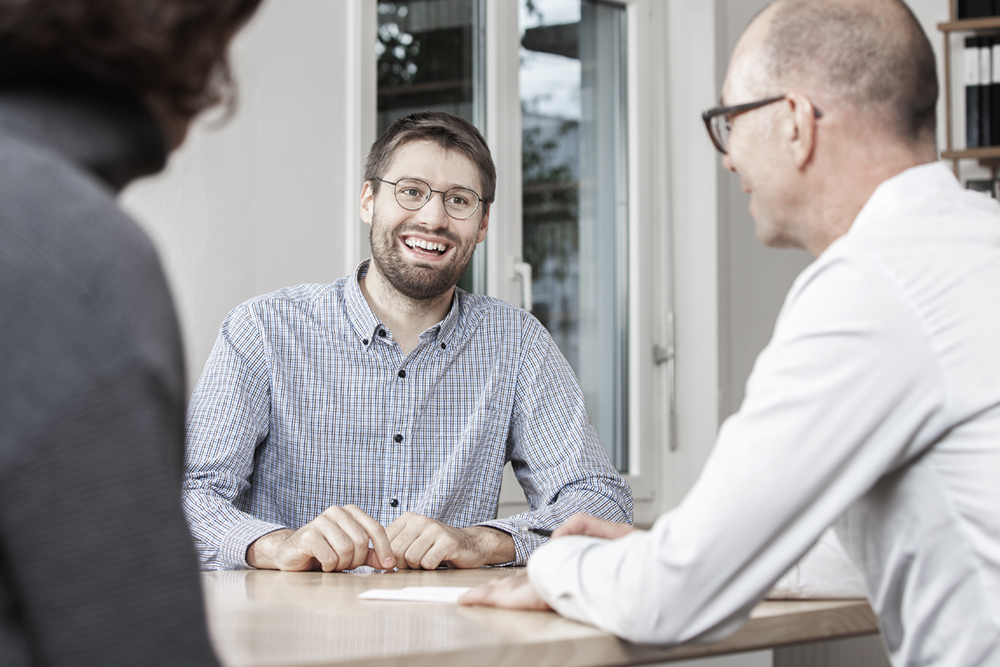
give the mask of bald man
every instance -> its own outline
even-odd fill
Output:
[[[818,258],[793,283],[771,341],[756,362],[741,410],[724,424],[704,472],[682,504],[644,532],[577,515],[530,559],[526,577],[471,592],[464,603],[554,610],[637,642],[664,643],[717,639],[738,628],[773,583],[832,525],[862,576],[893,665],[1000,665],[1000,209],[995,201],[963,189],[945,165],[935,161],[935,110],[938,91],[932,47],[907,6],[894,0],[834,1],[777,0],[754,19],[736,46],[722,91],[722,106],[703,114],[714,144],[749,194],[758,239],[769,246],[803,248]]]

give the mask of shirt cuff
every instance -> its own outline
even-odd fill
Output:
[[[558,613],[573,620],[594,624],[585,612],[582,605],[581,574],[582,559],[586,551],[599,544],[606,544],[607,540],[583,536],[567,536],[552,541],[537,549],[528,561],[527,573],[533,587],[544,600]]]
[[[488,527],[504,532],[510,535],[514,543],[515,549],[515,557],[513,561],[494,565],[494,567],[517,566],[522,566],[526,564],[529,558],[536,549],[543,544],[546,539],[536,535],[522,532],[515,522],[500,519],[484,522],[476,525]]]
[[[224,569],[254,569],[246,562],[246,553],[249,546],[259,538],[274,531],[286,528],[285,526],[257,520],[248,520],[238,524],[225,535],[220,546],[219,559]]]

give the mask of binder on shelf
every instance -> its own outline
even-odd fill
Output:
[[[997,0],[958,0],[957,15],[957,19],[964,19],[984,17],[996,15],[995,6]]]
[[[966,148],[976,148],[982,146],[980,131],[981,127],[980,116],[981,111],[980,102],[980,72],[979,39],[974,37],[965,38],[965,90],[966,112]]]
[[[970,179],[966,181],[966,188],[975,191],[988,195],[996,199],[1000,199],[1000,180],[996,179]]]
[[[996,146],[1000,145],[1000,36],[988,38],[991,43],[991,72],[992,70],[991,83],[989,89],[989,95],[991,99],[991,114],[989,119],[989,123],[991,127],[991,145]]]
[[[980,83],[979,101],[980,105],[980,146],[993,146],[993,139],[991,129],[992,123],[991,96],[992,82],[992,45],[993,39],[989,37],[979,38],[979,49],[980,63],[979,67]]]

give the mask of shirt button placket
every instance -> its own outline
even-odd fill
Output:
[[[392,442],[389,450],[393,452],[385,474],[387,482],[385,489],[389,513],[393,520],[399,516],[407,487],[406,475],[409,468],[409,445],[406,430],[406,420],[409,413],[409,384],[406,380],[407,372],[403,367],[396,366],[394,376],[389,382],[389,395],[392,407],[392,417],[390,424],[393,429],[391,438]],[[385,336],[385,330],[381,328],[376,333],[380,336]]]

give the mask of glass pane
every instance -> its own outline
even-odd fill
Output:
[[[426,110],[445,111],[468,119],[482,131],[482,91],[486,85],[482,75],[482,34],[480,0],[405,0],[397,2],[378,2],[377,68],[378,110],[377,131],[379,135],[399,118],[413,112]],[[458,285],[467,291],[485,292],[485,253],[481,245]]]
[[[576,372],[585,395],[588,411],[618,470],[627,471],[627,247],[625,9],[619,6],[586,0],[521,0],[521,59],[520,82],[523,136],[523,256],[533,267],[532,292],[535,316],[547,327]]]

